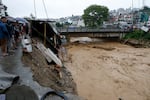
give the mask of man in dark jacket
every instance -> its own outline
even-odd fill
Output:
[[[7,22],[7,21],[6,17],[2,17],[0,23],[0,41],[2,54],[3,56],[7,56],[8,55],[7,50],[7,39],[9,38],[9,34],[5,24],[3,23]]]

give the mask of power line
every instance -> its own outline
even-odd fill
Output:
[[[140,8],[140,0],[138,0],[138,8]]]
[[[42,0],[45,12],[47,18],[48,20],[48,15],[47,11],[44,0]]]

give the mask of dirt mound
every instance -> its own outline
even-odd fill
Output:
[[[52,89],[63,92],[66,91],[64,92],[70,93],[77,94],[76,87],[76,85],[73,80],[71,74],[65,67],[61,68],[62,78],[60,78],[58,73],[55,69],[53,64],[50,64],[50,66],[44,57],[41,53],[36,47],[33,43],[33,52],[31,53],[23,53],[22,60],[24,63],[31,67],[31,68],[33,72],[34,81],[35,79],[40,85],[52,88]]]

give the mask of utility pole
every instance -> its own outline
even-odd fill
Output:
[[[34,1],[34,6],[35,18],[37,17],[36,8],[35,0]]]
[[[132,0],[132,25],[133,27],[133,22],[134,18],[133,17],[134,17],[133,12],[133,0]]]
[[[143,9],[145,5],[145,0],[143,0]]]
[[[133,0],[132,1],[132,13],[133,11]]]

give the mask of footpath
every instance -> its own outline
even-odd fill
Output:
[[[8,56],[4,57],[0,56],[0,71],[4,73],[2,75],[1,73],[0,81],[3,79],[4,79],[3,81],[5,84],[1,84],[3,83],[1,81],[0,84],[1,86],[4,85],[6,86],[0,87],[2,88],[4,88],[2,89],[7,88],[11,85],[12,85],[11,83],[13,82],[13,78],[17,78],[16,77],[19,79],[16,84],[19,85],[23,85],[31,87],[36,93],[38,95],[38,99],[39,98],[45,93],[48,91],[49,91],[53,90],[49,88],[45,88],[41,86],[35,81],[34,81],[32,77],[32,73],[29,67],[24,65],[21,60],[22,54],[22,49],[20,45],[17,50],[13,53],[12,53]],[[1,55],[1,51],[0,53]],[[7,76],[7,80],[6,78]],[[7,86],[6,84],[6,82],[7,84]]]

